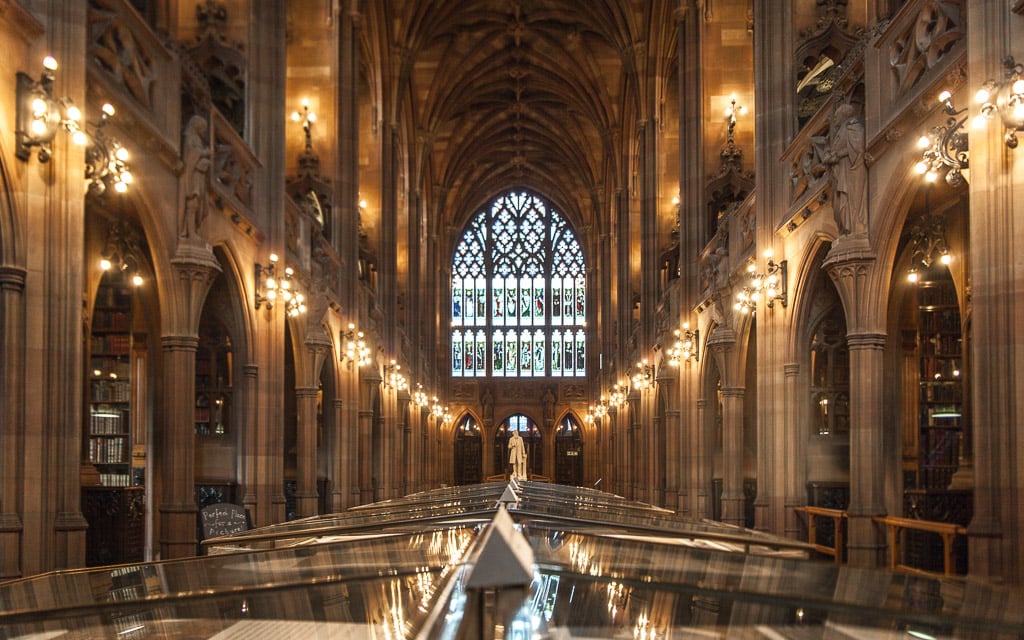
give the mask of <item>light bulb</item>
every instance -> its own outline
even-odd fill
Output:
[[[31,105],[34,117],[41,118],[47,114],[48,110],[48,103],[44,99],[36,97],[32,100]]]
[[[930,137],[926,135],[923,135],[918,139],[917,144],[918,148],[922,149],[926,149],[930,147],[932,143]]]
[[[984,87],[976,92],[975,96],[975,100],[980,103],[986,103],[990,98],[990,93],[988,89]]]
[[[45,68],[51,71],[55,71],[58,67],[58,64],[55,58],[51,56],[45,56],[42,63]]]

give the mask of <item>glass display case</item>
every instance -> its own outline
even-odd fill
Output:
[[[333,514],[246,531],[205,541],[207,555],[188,559],[56,572],[0,584],[0,638],[443,638],[450,639],[619,638],[968,638],[1021,637],[1024,626],[1015,603],[1024,602],[1023,589],[962,579],[846,567],[813,558],[809,545],[719,523],[690,521],[670,512],[591,490],[527,482],[510,485],[499,483],[435,490]]]

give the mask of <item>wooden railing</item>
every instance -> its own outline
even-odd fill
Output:
[[[844,560],[845,543],[842,524],[847,515],[845,511],[841,510],[810,506],[793,507],[795,511],[807,514],[808,543],[814,546],[815,550],[820,553],[832,556],[837,564],[842,564]],[[817,540],[818,525],[817,518],[828,518],[832,520],[835,532],[833,546],[819,544]]]
[[[887,536],[889,549],[890,569],[926,573],[924,570],[903,563],[903,548],[905,540],[905,532],[909,530],[927,532],[936,534],[941,537],[943,548],[943,564],[944,574],[948,576],[956,574],[956,566],[953,548],[953,542],[958,535],[966,535],[966,528],[962,525],[896,517],[875,517],[874,521],[883,524],[887,527]]]
[[[966,535],[966,528],[962,525],[909,518],[884,516],[872,518],[874,522],[885,525],[887,529],[887,540],[889,556],[889,568],[894,571],[902,571],[926,574],[932,574],[936,572],[909,564],[904,561],[905,535],[908,530],[936,534],[942,541],[942,562],[944,575],[951,576],[957,574],[957,559],[954,544],[957,537]],[[793,507],[794,511],[807,514],[807,542],[813,546],[817,552],[833,557],[838,565],[844,562],[845,543],[843,522],[847,517],[846,511],[812,506]],[[835,531],[834,540],[832,546],[818,543],[819,519],[826,518],[831,520]]]

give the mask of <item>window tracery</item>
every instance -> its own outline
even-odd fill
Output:
[[[452,375],[461,377],[492,376],[510,377],[581,376],[585,374],[586,335],[584,328],[586,312],[585,262],[580,244],[565,219],[534,194],[509,192],[493,201],[489,209],[478,213],[470,223],[456,247],[452,268],[451,294],[452,352]]]

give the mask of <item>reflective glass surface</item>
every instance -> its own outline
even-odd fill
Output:
[[[810,558],[808,545],[709,521],[693,522],[668,512],[593,490],[536,483],[488,484],[430,491],[330,515],[290,522],[215,539],[208,547],[209,555],[189,559],[56,572],[0,584],[0,638],[446,638],[455,639],[698,638],[1024,638],[1024,590],[972,580],[854,568]]]

